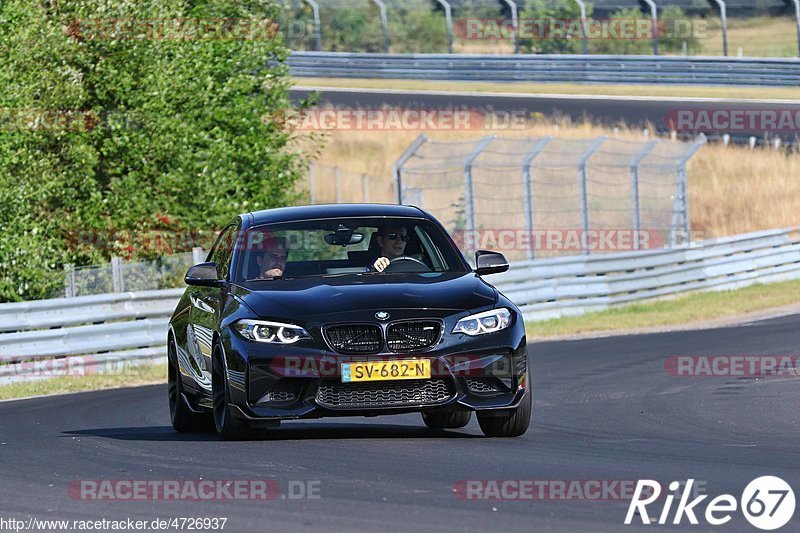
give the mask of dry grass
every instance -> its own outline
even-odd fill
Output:
[[[797,57],[798,51],[796,20],[792,17],[753,17],[751,18],[728,18],[728,39],[729,55],[738,56],[740,49],[743,57]],[[714,56],[723,54],[721,20],[717,18],[710,18],[708,22],[707,33],[700,41],[702,45],[702,54]]]
[[[722,236],[765,229],[800,225],[800,179],[800,154],[769,150],[717,145],[708,145],[701,149],[689,165],[689,186],[692,229],[710,236]],[[394,202],[390,167],[420,132],[414,131],[334,131],[324,134],[324,147],[317,161],[319,165],[340,166],[340,200],[362,202],[363,172],[374,177],[369,186],[370,202]],[[531,124],[529,129],[497,132],[503,136],[536,137],[547,135],[578,139],[606,135],[622,139],[643,140],[643,131],[622,128],[617,132],[589,123],[572,124],[567,119],[553,122],[538,121]],[[318,203],[334,201],[333,174],[318,167],[315,180],[316,199]],[[452,131],[428,134],[433,140],[474,140],[493,131]],[[308,182],[299,184],[307,189]]]

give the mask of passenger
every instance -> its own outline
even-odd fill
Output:
[[[289,251],[290,251],[286,238],[270,235],[265,237],[260,247],[265,251],[255,257],[259,267],[259,279],[272,278],[283,276]]]

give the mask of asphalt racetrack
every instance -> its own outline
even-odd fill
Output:
[[[721,111],[723,117],[734,117],[736,112],[776,112],[779,116],[788,112],[795,118],[800,112],[800,101],[767,101],[724,99],[614,96],[555,95],[446,92],[373,89],[320,88],[318,105],[351,108],[378,109],[382,106],[416,109],[445,109],[450,107],[485,111],[504,112],[509,116],[526,116],[540,114],[546,117],[567,117],[574,121],[588,120],[592,122],[612,126],[623,123],[631,127],[653,125],[660,134],[676,128],[677,112],[687,111],[694,117],[690,123],[699,127],[705,126],[698,117],[713,117],[715,112]],[[750,136],[763,137],[764,130],[749,129],[749,122],[743,122],[735,129],[701,131],[713,135],[728,133],[736,141],[746,141]],[[797,128],[776,129],[773,133],[789,143],[797,139]],[[294,87],[290,93],[295,101],[307,98],[316,88]],[[506,122],[498,120],[500,134]],[[682,133],[693,135],[695,131],[687,131]]]
[[[98,519],[197,517],[227,517],[226,531],[622,531],[629,500],[555,500],[493,501],[465,499],[463,480],[661,480],[698,480],[711,497],[725,493],[740,497],[748,481],[767,474],[781,477],[797,490],[800,485],[798,410],[800,403],[799,377],[742,378],[674,377],[663,368],[672,355],[797,354],[800,316],[795,315],[721,329],[531,344],[534,401],[532,429],[521,439],[483,439],[474,418],[465,429],[446,432],[425,429],[418,414],[376,418],[348,418],[286,423],[265,441],[225,442],[210,434],[184,435],[173,432],[169,424],[166,385],[86,393],[0,403],[0,499],[3,518]],[[85,501],[67,494],[71,480],[202,480],[277,480],[283,489],[290,481],[314,484],[320,498],[298,500],[275,498],[268,501]],[[756,531],[737,510],[728,524],[712,528],[703,522],[693,530]],[[784,531],[799,531],[800,519],[797,512]],[[648,530],[663,530],[669,526],[650,526]],[[680,531],[690,528],[684,517]]]

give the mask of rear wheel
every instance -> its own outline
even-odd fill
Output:
[[[230,404],[230,394],[222,351],[219,346],[215,346],[212,359],[212,395],[214,424],[218,433],[226,440],[242,440],[252,436],[248,423],[234,418]]]
[[[490,414],[478,412],[477,417],[479,424],[485,436],[490,437],[515,437],[523,435],[527,430],[529,426],[531,414],[531,392],[528,390],[519,406],[510,412],[501,416],[486,416]]]
[[[422,412],[422,418],[427,427],[434,429],[454,429],[461,428],[467,425],[471,418],[471,411],[461,410],[451,410],[447,411],[436,411]]]
[[[212,428],[210,418],[206,413],[192,412],[183,396],[183,386],[177,360],[177,353],[173,340],[168,343],[168,390],[170,417],[173,428],[177,431],[186,433],[207,431]]]

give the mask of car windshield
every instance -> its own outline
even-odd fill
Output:
[[[393,218],[373,219],[326,219],[258,226],[249,229],[240,237],[235,269],[237,282],[324,276],[425,273],[466,272],[467,267],[461,254],[448,237],[438,226],[425,219]],[[382,257],[385,268],[381,271],[374,264]]]

